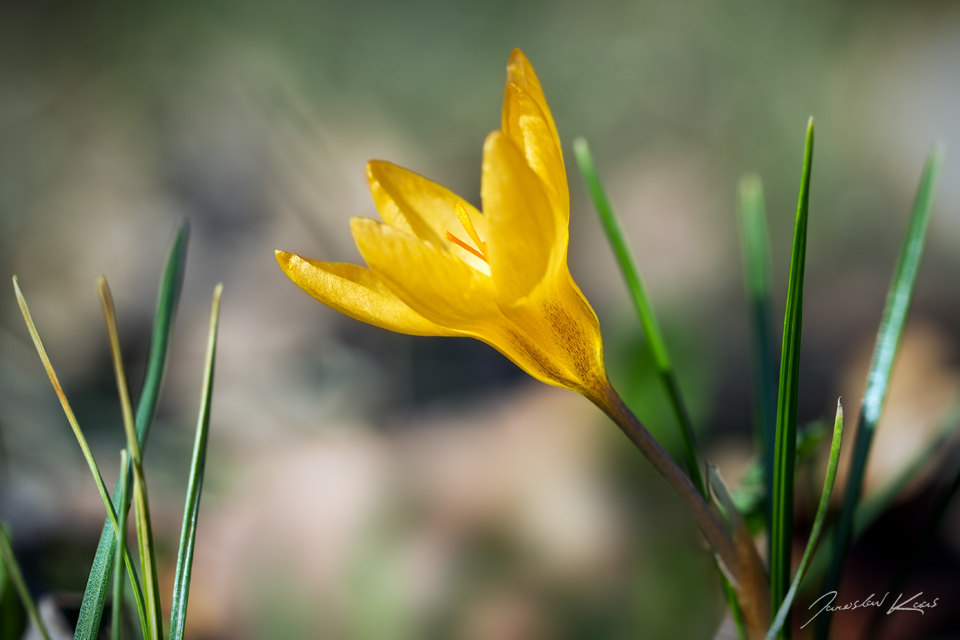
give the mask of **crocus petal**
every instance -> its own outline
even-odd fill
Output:
[[[499,310],[496,305],[492,280],[447,251],[394,228],[366,218],[353,218],[351,222],[351,229],[358,248],[372,270],[402,302],[429,320],[451,329],[467,329],[478,321],[499,316]]]
[[[476,269],[489,275],[489,268],[483,261],[446,238],[447,231],[462,239],[467,239],[467,234],[455,212],[455,207],[458,202],[468,214],[481,238],[486,238],[487,224],[484,216],[469,203],[447,189],[413,172],[385,161],[370,161],[367,166],[367,176],[375,203],[384,221],[388,224],[449,251]]]
[[[551,265],[555,239],[557,235],[556,220],[540,179],[527,164],[522,154],[508,137],[499,132],[492,132],[485,141],[482,171],[481,194],[489,228],[488,257],[499,304],[507,306],[513,305],[529,294],[543,279]]]
[[[520,49],[513,49],[507,67],[507,85],[514,84],[525,90],[538,105],[547,123],[552,136],[559,148],[559,135],[539,81],[533,67]]]
[[[277,250],[275,254],[278,263],[291,280],[312,296],[332,308],[358,320],[393,331],[413,335],[457,335],[457,333],[433,323],[415,312],[394,296],[384,284],[368,269],[351,264],[322,262],[303,258],[297,255]]]
[[[569,194],[564,164],[559,140],[552,131],[547,119],[538,103],[525,89],[515,84],[509,84],[506,90],[503,111],[503,131],[523,153],[528,164],[543,182],[557,219],[557,228],[565,231],[569,220]],[[566,232],[561,239],[566,248]]]

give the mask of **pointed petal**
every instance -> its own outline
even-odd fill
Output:
[[[383,219],[387,224],[447,250],[482,272],[490,273],[486,263],[445,238],[447,232],[462,238],[466,233],[455,211],[455,205],[460,204],[468,214],[481,238],[486,238],[487,224],[484,216],[469,203],[447,189],[411,171],[384,161],[370,161],[367,166],[368,181],[377,207]]]
[[[559,136],[551,113],[548,106],[541,86],[533,67],[520,49],[513,49],[507,67],[507,84],[514,84],[525,90],[538,105],[546,121],[553,138],[559,147]],[[506,123],[503,127],[506,131]]]
[[[370,270],[352,264],[328,263],[306,259],[297,255],[277,250],[275,254],[280,266],[290,279],[308,293],[328,306],[355,319],[389,330],[412,335],[456,335],[456,332],[440,326],[422,317],[396,298]]]
[[[353,218],[351,222],[351,229],[358,248],[372,270],[400,300],[427,319],[452,329],[466,328],[476,321],[500,316],[495,302],[493,284],[490,278],[471,267],[451,253],[387,225],[365,218]]]
[[[566,227],[569,217],[569,193],[560,142],[536,100],[523,88],[515,84],[507,84],[503,110],[503,130],[523,153],[528,164],[543,182],[559,223]]]
[[[490,230],[487,245],[487,254],[500,305],[512,305],[531,292],[544,278],[553,264],[557,224],[541,181],[527,164],[523,156],[509,138],[500,132],[493,132],[486,139],[484,149],[481,194]]]

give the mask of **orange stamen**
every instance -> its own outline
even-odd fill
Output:
[[[479,258],[485,262],[488,262],[485,256],[486,248],[486,243],[482,241],[477,233],[470,217],[462,203],[456,202],[454,208],[455,213],[464,229],[477,246],[477,250],[471,247],[448,231],[446,233],[446,238]]]
[[[481,241],[479,236],[474,227],[472,221],[461,202],[456,202],[454,209],[457,216],[465,230],[477,246],[481,253],[485,253],[486,248],[485,243]]]
[[[456,244],[467,251],[479,258],[485,262],[487,262],[486,258],[483,254],[467,244],[463,241],[458,238],[448,231],[446,233],[446,239]]]

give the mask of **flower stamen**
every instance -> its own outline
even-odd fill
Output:
[[[489,262],[485,256],[486,250],[486,243],[481,240],[467,212],[461,203],[457,202],[455,205],[454,210],[464,229],[468,235],[476,245],[477,250],[455,236],[449,231],[446,232],[446,239],[456,244],[485,262]]]

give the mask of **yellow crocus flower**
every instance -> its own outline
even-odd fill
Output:
[[[491,132],[484,144],[481,189],[483,214],[451,191],[408,170],[386,162],[372,161],[366,166],[370,188],[383,222],[358,217],[351,221],[352,234],[368,267],[315,261],[278,250],[275,255],[286,274],[304,290],[327,305],[361,321],[405,334],[474,337],[494,346],[536,379],[597,398],[608,385],[603,363],[601,336],[597,317],[572,278],[567,265],[569,197],[559,137],[536,74],[525,56],[517,49],[510,57],[501,131]]]
[[[739,554],[727,532],[685,474],[629,410],[610,385],[604,368],[601,335],[597,317],[571,276],[567,265],[569,194],[559,135],[534,69],[521,51],[515,49],[509,60],[501,130],[490,133],[484,144],[481,187],[482,213],[465,200],[432,181],[385,161],[372,161],[366,166],[370,189],[383,222],[362,218],[351,219],[351,231],[368,268],[350,264],[321,262],[278,250],[275,255],[282,269],[297,285],[326,305],[356,319],[397,332],[414,335],[474,337],[492,345],[536,379],[581,393],[605,411],[640,449],[691,510],[703,534],[722,560],[734,582],[741,571]]]

